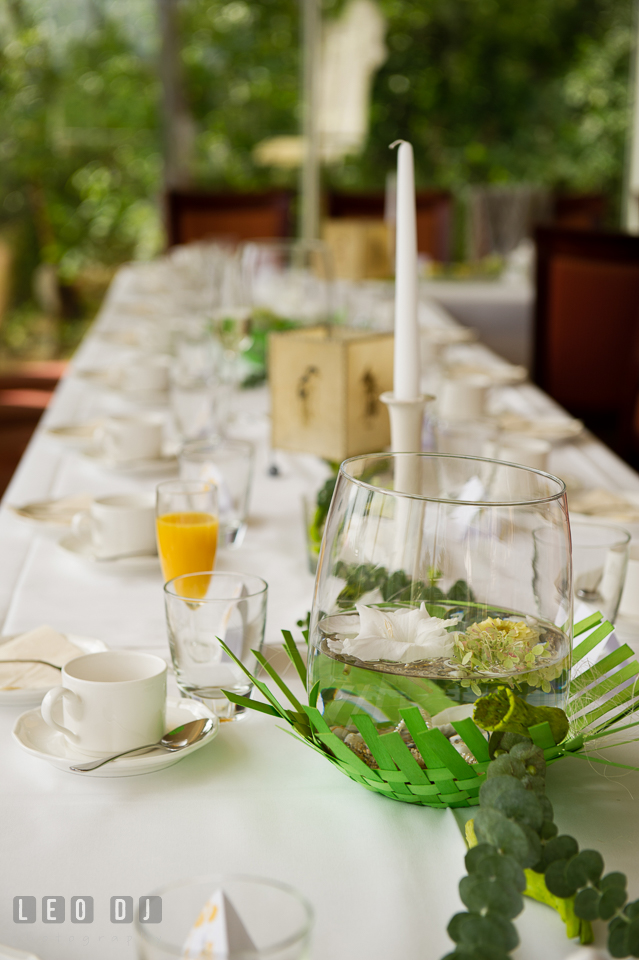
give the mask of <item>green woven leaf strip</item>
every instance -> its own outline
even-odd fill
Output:
[[[276,717],[282,718],[282,714],[272,706],[234,693],[230,691],[223,690],[224,695],[232,702],[240,706],[251,709]]]
[[[626,644],[624,644],[578,676],[572,680],[570,685],[571,699],[571,705],[581,699],[576,695],[617,666],[634,656],[632,649]],[[579,708],[575,708],[571,712],[577,712]]]
[[[313,686],[309,692],[308,698],[309,702],[309,706],[316,707],[320,686],[320,680],[318,680]]]
[[[572,712],[577,713],[589,703],[593,703],[604,695],[639,673],[639,663],[635,660],[608,677],[595,686],[590,688],[572,703]]]
[[[414,705],[400,709],[400,717],[405,723],[409,731],[413,738],[426,732],[428,729],[418,707]]]
[[[469,717],[460,721],[453,721],[452,725],[479,763],[483,761],[489,762],[490,758],[487,740],[472,719]]]
[[[603,615],[598,611],[597,611],[575,624],[573,628],[573,639],[595,626],[603,620]]]
[[[327,752],[323,745],[319,745],[307,737],[301,735],[293,729],[288,729],[280,727],[277,728],[288,734],[297,741],[311,748],[325,759],[337,764],[336,759],[331,754]]]
[[[401,737],[398,733],[394,732],[386,735],[382,738],[392,757],[399,768],[407,777],[410,783],[428,783],[429,779],[420,767]]]
[[[282,634],[284,638],[284,646],[289,657],[296,669],[305,688],[307,683],[307,672],[306,667],[292,635],[289,630],[282,630]]]
[[[425,784],[410,784],[410,792],[419,797],[434,796],[439,798],[439,789],[436,784],[427,783]]]
[[[445,780],[447,790],[451,790],[456,789],[455,780],[455,774],[447,767],[443,766],[438,768],[428,768],[429,779],[435,783],[444,782]]]
[[[609,713],[617,707],[623,708],[605,723],[605,727],[608,727],[623,717],[633,709],[636,704],[637,698],[637,692],[634,684],[627,687],[617,695],[608,699],[605,704],[585,715],[577,718],[571,721],[574,733],[582,731],[593,724],[597,719]],[[599,732],[599,728],[594,732]]]
[[[421,735],[420,742],[415,741],[421,754],[421,745],[426,743],[450,772],[458,779],[469,779],[475,772],[472,765],[466,762],[439,729],[434,728]],[[424,756],[427,768],[431,766]]]
[[[613,631],[614,627],[606,620],[572,651],[572,662],[573,666],[578,663],[589,653],[607,636]]]
[[[365,741],[374,758],[382,770],[396,770],[396,766],[385,743],[386,738],[381,738],[378,734],[372,719],[367,713],[353,716],[353,720],[359,732]]]
[[[459,790],[468,792],[472,796],[477,796],[483,781],[480,777],[476,777],[468,780],[458,780],[457,785]]]
[[[443,801],[443,805],[452,807],[461,806],[468,806],[468,794],[466,793],[457,791],[455,794],[440,794],[440,800]]]
[[[359,775],[369,777],[375,773],[361,760],[334,733],[318,733],[318,739],[324,745],[344,764],[350,768],[354,769]]]
[[[586,753],[572,753],[567,756],[602,764],[608,765],[639,772],[639,767],[630,765],[623,764],[609,760],[605,758],[596,757]]]
[[[250,680],[254,685],[272,705],[283,719],[289,720],[286,709],[281,706],[268,687],[261,681],[256,678],[248,669],[235,655],[225,643],[222,639],[217,638],[220,645],[225,652]],[[259,652],[252,651],[255,655]]]
[[[548,722],[543,722],[528,728],[529,734],[535,745],[544,750],[548,749],[552,750],[556,745],[550,726]]]
[[[609,736],[612,734],[621,732],[634,727],[639,726],[639,721],[634,721],[634,722],[617,727],[611,728],[609,727],[602,731],[586,735],[580,739],[587,741],[587,742]]]
[[[330,727],[328,725],[319,710],[315,707],[307,706],[303,706],[304,711],[308,717],[312,727],[317,733],[331,733]]]
[[[252,651],[260,665],[276,684],[289,701],[299,712],[303,711],[302,705],[275,669],[259,651]]]

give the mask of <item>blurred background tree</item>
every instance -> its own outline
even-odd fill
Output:
[[[470,183],[533,182],[570,190],[600,190],[619,203],[628,115],[628,82],[632,37],[632,0],[378,0],[388,23],[388,58],[374,80],[369,139],[363,152],[325,170],[325,182],[346,189],[382,189],[393,160],[387,145],[399,135],[413,141],[420,185],[448,187],[460,195]],[[108,277],[108,268],[130,258],[149,258],[161,249],[162,132],[157,0],[0,0],[0,235],[12,255],[12,313],[0,329],[17,348],[32,301],[34,271],[49,264],[65,284],[75,286],[66,311],[91,312],[76,296],[92,276]],[[258,166],[252,153],[257,142],[270,136],[299,132],[299,0],[176,0],[185,93],[196,133],[191,176],[202,185],[247,189],[296,184],[296,172]],[[345,0],[326,1],[326,17],[338,13]]]

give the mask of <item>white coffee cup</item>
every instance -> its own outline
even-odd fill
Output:
[[[79,752],[93,756],[103,756],[158,742],[165,732],[166,681],[167,669],[165,661],[155,655],[122,651],[105,651],[79,657],[67,663],[62,670],[62,684],[49,691],[42,702],[42,717],[49,726],[63,734],[68,743]],[[62,724],[52,716],[61,700]]]
[[[151,416],[112,416],[105,419],[94,435],[107,458],[118,461],[153,459],[160,457],[162,453],[163,435],[163,426],[160,418]]]
[[[169,361],[167,357],[161,356],[154,356],[133,361],[122,368],[120,372],[120,383],[124,390],[134,392],[165,392],[169,386]]]
[[[488,391],[491,385],[490,380],[486,377],[479,375],[478,376],[442,379],[437,399],[437,415],[444,420],[470,420],[482,418],[485,414]]]
[[[530,437],[512,434],[502,440],[498,454],[498,459],[540,470],[547,471],[548,459],[551,449],[551,445],[548,441]]]
[[[157,553],[155,530],[155,504],[153,494],[127,494],[96,498],[88,510],[75,515],[72,522],[72,530],[79,539],[89,538],[94,549],[96,557],[103,559],[134,554],[153,554]]]

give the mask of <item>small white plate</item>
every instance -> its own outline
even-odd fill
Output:
[[[122,328],[118,328],[112,330],[108,329],[96,331],[98,337],[104,341],[115,345],[122,346],[135,347],[139,346],[139,336],[135,331]]]
[[[128,460],[119,460],[107,457],[100,448],[88,447],[81,452],[84,456],[106,468],[118,472],[128,474],[139,474],[172,470],[177,466],[177,456],[173,453],[166,453],[157,458]]]
[[[68,553],[81,559],[93,564],[115,569],[134,568],[145,570],[158,568],[159,560],[157,554],[144,554],[118,557],[114,558],[102,558],[97,556],[93,545],[88,537],[77,536],[72,533],[61,538],[58,542],[59,546]]]
[[[558,443],[575,439],[580,436],[584,429],[582,421],[565,417],[555,417],[527,419],[515,414],[502,414],[498,419],[501,429],[507,432],[514,432],[536,438]]]
[[[9,508],[19,517],[36,523],[54,527],[67,528],[71,525],[74,514],[84,510],[88,510],[93,500],[90,495],[78,495],[58,499],[46,500],[18,506],[10,505]]]
[[[13,706],[26,707],[40,704],[48,690],[57,685],[57,681],[52,683],[50,687],[26,688],[11,690],[0,690],[0,706]],[[108,649],[107,645],[101,640],[68,634],[66,637],[68,641],[78,647],[82,654],[86,654],[104,651]],[[0,645],[14,639],[16,635],[0,636]]]
[[[104,388],[113,388],[117,386],[119,378],[119,370],[111,368],[83,368],[72,371],[76,377],[89,383]]]
[[[514,386],[523,383],[528,377],[528,372],[524,366],[505,364],[486,366],[479,364],[462,364],[451,364],[448,369],[448,376],[454,378],[463,378],[481,375],[488,378],[492,385],[501,387]]]
[[[102,425],[103,420],[94,420],[81,423],[60,425],[56,427],[47,428],[46,433],[53,438],[69,446],[81,448],[91,443],[94,437],[95,432]]]
[[[71,772],[70,767],[74,764],[88,761],[96,758],[83,755],[68,744],[63,734],[54,730],[44,722],[39,708],[19,716],[13,731],[13,737],[24,750],[37,758],[45,760],[62,771]],[[210,742],[218,734],[219,726],[218,721],[211,732],[196,743],[175,753],[160,753],[129,757],[122,757],[92,771],[75,774],[84,777],[98,777],[107,778],[133,776],[158,771],[170,766]],[[184,723],[194,719],[210,718],[214,716],[205,706],[196,700],[168,698],[166,712],[166,732],[170,731]]]
[[[168,404],[170,395],[169,390],[140,390],[124,388],[121,384],[122,368],[108,368],[82,369],[75,371],[75,375],[80,379],[100,389],[111,391],[131,402],[138,403],[144,406],[163,406]]]

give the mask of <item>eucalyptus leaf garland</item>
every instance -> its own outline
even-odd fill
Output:
[[[593,937],[591,923],[598,919],[608,922],[608,950],[614,958],[639,957],[639,901],[627,902],[627,877],[621,872],[604,873],[604,861],[598,850],[580,850],[577,841],[569,835],[560,835],[554,822],[552,806],[545,793],[546,763],[543,752],[530,738],[510,732],[501,738],[500,753],[488,766],[485,781],[479,790],[479,812],[465,827],[470,848],[464,860],[468,873],[459,884],[460,898],[468,910],[454,915],[448,926],[448,934],[457,946],[443,960],[506,960],[520,942],[513,920],[523,911],[523,894],[548,904],[557,910],[566,924],[568,937],[579,936],[580,943],[592,943]]]

